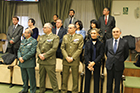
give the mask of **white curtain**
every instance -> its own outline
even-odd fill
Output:
[[[28,19],[31,18],[35,19],[36,22],[35,25],[39,30],[39,35],[40,35],[44,34],[42,28],[43,27],[41,21],[40,16],[38,12],[38,4],[36,3],[18,3],[16,12],[16,16],[20,17],[19,18],[19,25],[20,23],[23,27],[24,25],[24,31],[28,26]]]
[[[82,21],[85,32],[86,30],[87,32],[90,27],[90,20],[95,19],[96,19],[93,5],[92,0],[73,0],[71,8],[72,9],[76,10],[75,11],[75,17],[80,20]]]

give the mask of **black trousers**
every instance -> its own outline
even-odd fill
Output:
[[[107,68],[107,93],[112,93],[113,87],[113,79],[115,79],[115,86],[114,93],[120,93],[120,83],[123,72],[123,70],[119,71],[116,71],[114,65],[111,70],[108,70]]]
[[[94,77],[93,75],[94,81],[94,93],[99,93],[99,87],[100,73],[100,66],[95,66],[94,69],[93,73]],[[92,73],[91,72],[87,67],[86,65],[85,67],[85,86],[84,93],[90,93],[90,84],[91,78],[92,74],[91,76]]]

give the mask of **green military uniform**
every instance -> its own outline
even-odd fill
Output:
[[[67,93],[67,85],[69,73],[69,71],[70,67],[72,71],[73,83],[72,93],[78,93],[78,76],[80,59],[80,55],[82,51],[84,41],[83,43],[83,36],[80,34],[76,34],[76,32],[71,40],[70,34],[65,35],[63,38],[62,44],[61,45],[61,49],[63,56],[63,76],[62,85],[62,89],[61,93]],[[71,63],[67,62],[66,57],[72,57],[73,59],[73,61]]]
[[[21,69],[22,79],[24,84],[23,85],[23,90],[21,91],[27,92],[28,90],[28,78],[30,81],[30,93],[35,93],[36,89],[36,83],[35,74],[36,58],[35,59],[36,48],[37,42],[34,38],[30,37],[30,38],[22,40],[18,51],[18,58],[22,57],[24,61],[23,63],[19,62],[19,65]]]
[[[59,93],[57,80],[55,72],[56,60],[56,51],[58,47],[59,43],[59,37],[52,33],[48,35],[46,34],[40,37],[40,39],[37,46],[37,55],[39,59],[38,60],[39,66],[40,82],[40,93],[44,93],[45,92],[46,74],[47,72],[50,79],[51,84],[53,89],[53,93]],[[45,60],[41,60],[39,57],[39,54],[42,54],[45,53],[44,58],[45,56]]]

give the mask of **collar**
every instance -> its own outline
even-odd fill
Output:
[[[47,35],[46,33],[46,36],[50,36],[52,33],[51,31],[51,33]]]
[[[117,40],[118,43],[120,39],[120,36]],[[115,40],[117,39],[113,38],[113,42],[115,42]]]
[[[75,32],[72,36],[73,38],[75,36]],[[71,37],[71,34],[70,35]]]
[[[18,25],[17,23],[16,25],[14,25],[16,29]]]

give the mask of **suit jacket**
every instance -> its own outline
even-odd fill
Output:
[[[22,57],[24,61],[23,63],[19,62],[19,66],[23,68],[28,68],[37,66],[36,65],[36,60],[35,56],[37,43],[36,39],[35,39],[31,37],[28,39],[29,40],[25,39],[24,38],[21,42],[18,52],[18,58]],[[26,43],[26,40],[28,41]]]
[[[56,51],[58,47],[59,43],[59,37],[56,35],[52,33],[49,35],[45,35],[47,34],[40,36],[40,37],[37,47],[37,56],[40,56],[38,55],[41,54],[45,53],[44,58],[45,56],[45,60],[42,60],[38,57],[39,59],[38,58],[38,62],[39,64],[50,65],[55,65],[56,63]]]
[[[106,41],[105,51],[107,58],[106,64],[106,68],[109,70],[111,70],[111,69],[114,63],[115,70],[118,71],[124,70],[124,62],[127,58],[129,54],[129,47],[127,41],[121,38],[120,39],[118,43],[118,47],[116,53],[114,53],[113,46],[113,38],[109,39]]]
[[[57,53],[61,53],[61,50],[62,49],[60,49],[63,37],[67,32],[67,30],[65,28],[61,27],[58,33],[59,39],[60,37],[59,43],[58,50],[57,48]],[[56,34],[56,30],[57,28],[56,27],[52,29],[52,33],[55,34]],[[59,54],[61,55],[63,54]]]
[[[85,55],[84,53],[85,60],[85,64],[88,65],[90,60],[91,63],[92,59],[92,56],[94,52],[94,45],[92,44],[92,40],[90,40],[86,42],[85,47]],[[104,52],[103,42],[102,44],[100,40],[99,42],[98,38],[95,45],[96,47],[96,56],[94,62],[95,62],[95,66],[100,66],[100,62],[103,56]]]
[[[65,28],[61,27],[59,31],[58,35],[60,39],[59,44],[63,43],[62,42],[63,37],[67,32],[67,30]],[[56,27],[52,29],[52,33],[55,34],[56,34],[56,30],[57,28]]]
[[[23,34],[23,26],[22,26],[18,24],[18,25],[13,33],[13,25],[8,28],[7,36],[8,42],[8,48],[11,48],[13,46],[15,48],[19,48],[21,40],[22,32]],[[8,41],[13,40],[14,42],[14,44],[10,44],[10,42]]]
[[[101,16],[98,21],[100,30],[101,30],[101,35],[106,37],[103,37],[106,39],[104,40],[112,38],[112,30],[115,26],[115,20],[113,16],[109,15],[108,22],[107,20],[107,25],[105,25],[105,23],[104,16]],[[105,31],[106,31],[106,32],[105,33]],[[105,34],[106,34],[106,35],[105,36]]]
[[[61,45],[61,49],[63,56],[63,65],[68,65],[72,66],[73,65],[78,66],[80,62],[80,55],[82,51],[83,44],[84,44],[83,40],[83,36],[80,34],[76,34],[75,32],[75,34],[72,39],[71,41],[70,38],[70,34],[68,34],[64,35],[63,40]],[[69,63],[67,62],[66,57],[68,57],[68,56],[73,58],[73,62]]]
[[[70,21],[70,17],[69,17],[65,19],[64,24],[64,28],[67,29],[68,29],[69,21]],[[75,17],[74,18],[71,24],[74,24],[77,20]]]

